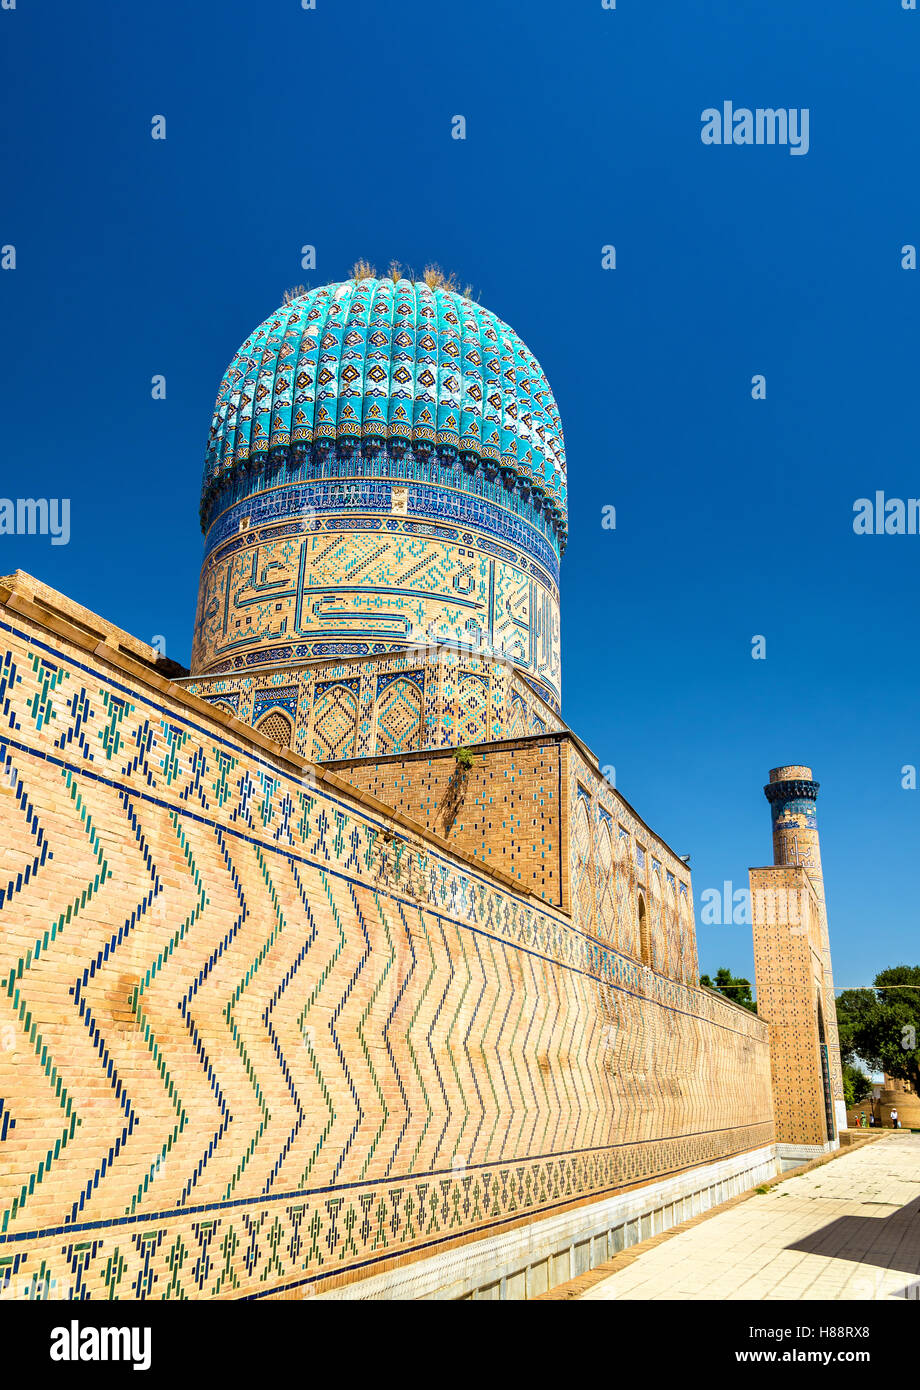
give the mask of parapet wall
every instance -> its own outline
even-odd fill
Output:
[[[333,771],[360,791],[366,791],[472,855],[485,867],[505,871],[521,892],[568,909],[568,865],[567,822],[562,764],[565,736],[542,737],[477,746],[469,769],[459,766],[452,751],[442,750],[383,758],[353,760],[331,764]]]
[[[476,857],[482,864],[502,869],[522,891],[564,908],[578,928],[636,961],[683,983],[696,984],[699,977],[690,869],[640,818],[604,777],[586,749],[568,729],[549,734],[476,746],[469,768],[461,768],[450,750],[334,762],[331,767],[352,785],[393,806]],[[644,915],[645,942],[640,931],[640,901]]]
[[[68,619],[0,586],[0,750],[3,871],[0,899],[0,1263],[3,1295],[134,1298],[299,1296],[336,1287],[711,1162],[759,1149],[773,1140],[766,1026],[755,1016],[634,962],[440,838],[222,713]]]

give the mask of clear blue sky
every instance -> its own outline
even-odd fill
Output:
[[[775,763],[809,762],[822,785],[819,812],[837,985],[859,985],[890,964],[918,961],[918,791],[901,790],[900,767],[920,763],[918,596],[919,537],[855,537],[852,504],[861,495],[917,496],[920,273],[900,270],[901,244],[920,243],[920,17],[893,0],[815,4],[619,0],[618,6],[474,0],[453,8],[411,0],[319,0],[311,13],[294,0],[87,6],[23,0],[0,16],[4,172],[0,244],[16,244],[17,269],[0,274],[4,493],[72,498],[72,543],[52,548],[45,537],[0,538],[0,573],[21,566],[145,639],[163,633],[169,655],[187,663],[202,543],[196,515],[204,447],[218,379],[237,346],[293,284],[344,278],[355,259],[442,264],[517,330],[543,363],[562,410],[569,467],[570,541],[563,567],[563,710],[639,811],[692,865],[696,896],[771,859],[769,812],[760,788]],[[700,113],[729,99],[737,106],[810,109],[810,150],[703,146]],[[749,927],[700,927],[701,968],[752,972]],[[302,244],[317,246],[317,272],[301,271]],[[467,141],[450,139],[452,115],[467,117]],[[601,246],[616,245],[617,270],[601,270]],[[166,375],[167,400],[151,400],[151,376]],[[751,400],[753,374],[766,375],[767,400]],[[166,116],[167,140],[150,139],[153,115]],[[603,505],[617,507],[617,530],[600,528]],[[753,635],[766,637],[767,660],[751,660]]]

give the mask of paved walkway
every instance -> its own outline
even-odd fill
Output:
[[[582,1300],[727,1299],[818,1299],[871,1300],[920,1296],[920,1136],[902,1132],[865,1146],[799,1176],[792,1177],[642,1253],[630,1266],[602,1280],[582,1294]]]

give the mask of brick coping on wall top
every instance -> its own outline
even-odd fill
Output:
[[[62,618],[75,628],[133,657],[160,675],[170,678],[186,677],[188,673],[184,666],[160,654],[156,649],[24,571],[19,568],[11,574],[0,577],[0,587],[5,595],[14,594],[32,603],[50,618]],[[16,604],[7,604],[14,609]]]
[[[438,753],[450,753],[454,747],[359,759],[333,760],[317,765],[257,733],[252,726],[225,713],[184,688],[187,683],[241,674],[237,672],[190,673],[184,666],[161,655],[156,649],[19,568],[10,575],[0,576],[0,605],[19,612],[118,667],[112,653],[121,653],[140,665],[142,672],[130,666],[121,668],[200,711],[206,707],[210,715],[236,732],[245,730],[255,743],[275,754],[287,754],[299,768],[313,767],[321,781],[320,768],[348,767],[361,763],[424,759]],[[567,726],[560,730],[478,745],[497,751],[533,743],[562,742],[572,743],[600,777],[600,760],[578,735]],[[449,852],[480,866],[483,862],[455,847],[418,823],[373,798],[356,797],[352,785],[336,779],[329,784],[396,820]],[[622,793],[611,787],[614,794],[649,835],[681,863],[681,856],[646,822]],[[274,670],[330,665],[330,658],[318,658],[291,666],[274,665],[259,671],[260,677]],[[488,874],[520,894],[520,886],[500,869],[486,869]],[[405,654],[404,649],[395,648],[375,655],[376,660]],[[335,664],[367,662],[367,656],[335,658]],[[554,719],[560,715],[548,705]]]

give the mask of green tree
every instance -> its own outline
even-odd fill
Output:
[[[843,1061],[853,1066],[860,1059],[872,1069],[886,1072],[891,1077],[907,1080],[916,1094],[920,1091],[920,966],[899,965],[881,972],[876,976],[873,989],[842,991],[836,1002],[841,1055]]]
[[[858,1067],[849,1063],[844,1063],[842,1068],[844,1097],[846,1108],[851,1109],[867,1098],[872,1092],[873,1084],[870,1078]]]
[[[717,971],[714,982],[708,975],[702,975],[700,979],[700,985],[712,989],[746,1008],[753,1013],[757,1013],[757,1007],[754,1001],[750,981],[742,977],[734,977],[728,967],[720,967]]]

